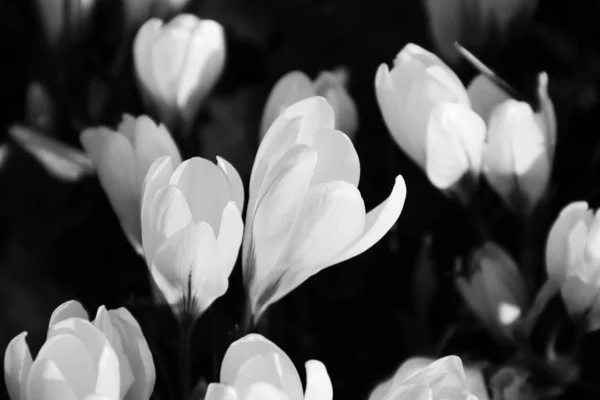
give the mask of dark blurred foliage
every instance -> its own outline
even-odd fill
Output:
[[[403,173],[409,194],[397,226],[378,245],[354,259],[321,272],[271,308],[258,329],[290,354],[302,375],[304,361],[314,358],[322,360],[329,370],[337,399],[365,399],[374,385],[391,374],[407,356],[421,354],[440,356],[451,352],[503,362],[506,354],[477,331],[447,338],[442,349],[435,345],[455,322],[472,318],[463,308],[453,286],[454,256],[468,248],[472,240],[462,208],[432,187],[422,172],[393,144],[381,117],[374,95],[374,75],[379,63],[390,62],[409,41],[433,49],[420,0],[193,0],[185,9],[221,22],[227,30],[228,56],[226,71],[201,116],[198,147],[205,157],[224,156],[248,179],[257,143],[258,121],[270,89],[281,75],[296,68],[314,77],[322,70],[345,66],[350,72],[350,92],[358,105],[360,124],[356,145],[362,168],[360,187],[368,210],[387,197],[397,173]],[[32,0],[2,0],[0,7],[0,50],[3,60],[0,142],[8,142],[11,150],[0,171],[0,349],[15,335],[26,329],[33,349],[42,344],[51,310],[66,299],[77,298],[92,312],[103,303],[109,308],[127,305],[141,322],[153,347],[161,349],[159,362],[176,383],[176,323],[167,311],[150,308],[150,293],[145,266],[126,241],[107,200],[95,177],[71,184],[57,181],[34,159],[6,136],[8,125],[23,120],[25,88],[32,77],[53,72],[39,57],[40,32]],[[541,222],[543,231],[566,202],[586,198],[594,208],[600,205],[600,106],[598,95],[600,72],[600,5],[592,0],[572,1],[542,0],[531,24],[512,30],[509,41],[501,48],[487,48],[478,56],[518,90],[533,98],[537,73],[543,69],[550,75],[550,95],[556,107],[559,127],[554,186],[548,221]],[[235,335],[235,323],[240,318],[242,293],[240,266],[232,274],[230,289],[199,321],[193,356],[194,376],[211,381],[218,378],[218,361]],[[87,51],[83,62],[102,70],[115,55],[116,38],[108,10],[116,1],[99,2],[106,8],[95,21],[99,29],[94,40],[100,44],[94,53]],[[413,268],[425,233],[432,233],[437,291],[429,294],[421,273]],[[123,111],[141,113],[131,77],[117,84],[129,83],[128,95],[110,100],[119,102],[120,112],[87,123],[115,124]],[[499,224],[494,233],[510,248],[518,238],[513,232],[517,223],[509,219]],[[60,140],[78,147],[78,129],[72,127],[52,133]],[[433,307],[427,329],[416,315],[417,304],[432,300]],[[467,63],[455,67],[466,83],[476,72]],[[591,392],[579,387],[565,395],[588,399]],[[588,349],[598,349],[597,334],[586,338]],[[160,378],[156,387],[165,399],[169,390]],[[588,368],[583,376],[593,382],[599,371]],[[81,91],[70,75],[62,84]],[[598,362],[590,352],[583,360],[591,365]],[[130,69],[128,55],[122,64]]]

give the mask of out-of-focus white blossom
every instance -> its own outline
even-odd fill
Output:
[[[358,156],[350,139],[342,132],[335,130],[333,109],[323,97],[313,97],[294,104],[281,114],[270,127],[259,148],[252,171],[243,250],[243,267],[245,283],[248,290],[254,317],[258,318],[267,307],[287,294],[313,275],[325,268],[353,257],[367,250],[384,236],[397,220],[404,204],[406,189],[402,177],[398,176],[389,198],[367,214],[358,186],[360,171]]]
[[[45,32],[45,37],[51,47],[56,47],[80,38],[85,31],[90,20],[97,0],[36,0],[37,8],[41,22],[42,27]]]

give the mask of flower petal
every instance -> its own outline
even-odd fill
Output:
[[[500,88],[485,75],[480,74],[472,80],[467,89],[470,101],[472,106],[472,110],[478,114],[483,120],[487,124],[494,109],[502,103],[511,98],[505,91]]]
[[[237,394],[234,388],[231,386],[219,383],[210,383],[207,389],[204,400],[238,400]]]
[[[232,385],[235,381],[238,374],[244,363],[256,356],[265,356],[269,354],[277,354],[278,365],[276,369],[280,375],[281,388],[290,398],[290,400],[303,400],[303,393],[302,384],[299,376],[290,358],[275,344],[259,334],[249,334],[231,344],[224,357],[221,365],[220,378],[221,383]]]
[[[53,326],[49,334],[49,339],[53,337],[65,334],[76,338],[84,344],[91,357],[91,360],[97,374],[93,392],[113,398],[118,398],[120,385],[120,371],[118,357],[109,342],[103,334],[89,322],[78,318],[71,318],[62,321]],[[38,353],[36,360],[41,357]],[[68,341],[64,344],[68,347]],[[73,350],[67,350],[66,353],[68,353]]]
[[[230,201],[223,211],[217,240],[223,260],[224,274],[229,276],[235,264],[243,238],[243,220],[234,201]]]
[[[304,399],[307,400],[333,400],[333,387],[325,365],[321,362],[316,360],[311,360],[306,363],[307,381]]]
[[[4,373],[7,390],[11,400],[26,400],[26,387],[28,378],[33,361],[26,340],[27,332],[22,332],[11,340],[6,348],[4,360]]]
[[[456,356],[447,356],[433,362],[423,369],[406,380],[404,384],[411,384],[426,385],[435,391],[440,388],[447,388],[452,387],[462,389],[466,389],[467,385],[467,379],[463,367],[461,359]]]
[[[406,196],[406,185],[401,175],[398,175],[395,180],[395,184],[389,197],[383,202],[367,213],[363,232],[356,241],[340,254],[333,259],[327,262],[328,265],[333,265],[339,263],[356,256],[367,250],[380,240],[391,228],[397,221],[403,208]]]
[[[465,174],[470,172],[477,176],[481,167],[481,155],[486,135],[486,126],[482,119],[468,108],[462,105],[453,103],[442,103],[433,108],[431,113],[427,132],[426,149],[426,169],[429,180],[437,187],[441,189],[449,189],[459,181]]]
[[[261,382],[259,382],[251,385],[247,391],[245,399],[248,400],[288,400],[289,398],[286,393],[269,384]]]
[[[192,213],[195,222],[205,222],[212,227],[217,235],[219,232],[221,215],[228,202],[233,199],[229,186],[229,182],[223,174],[220,168],[209,160],[199,157],[194,157],[183,162],[175,171],[171,177],[169,183],[177,187],[183,194]]]
[[[87,312],[82,305],[78,301],[74,300],[70,300],[58,306],[53,312],[50,318],[49,329],[51,329],[57,323],[69,318],[80,318],[86,320],[90,320]]]
[[[32,367],[27,385],[27,393],[25,398],[29,400],[54,400],[58,399],[65,400],[79,400],[78,396],[68,382],[66,378],[58,367],[52,360],[44,358],[37,360]]]
[[[222,171],[225,175],[229,184],[232,194],[238,208],[240,214],[242,214],[245,200],[245,195],[243,183],[241,178],[238,172],[233,165],[223,158],[217,156],[217,165]]]
[[[160,19],[154,18],[145,22],[139,30],[135,38],[134,43],[133,51],[135,68],[137,73],[138,78],[142,84],[142,88],[148,91],[153,98],[157,98],[159,94],[153,72],[154,66],[152,62],[152,48],[160,34],[163,23]]]
[[[592,222],[593,218],[593,212],[589,208],[587,202],[582,201],[570,203],[562,210],[550,229],[546,249],[546,267],[549,278],[560,284],[566,277],[566,271],[569,255],[568,238],[577,223],[584,221]]]
[[[317,152],[318,160],[311,183],[311,187],[323,183],[336,180],[345,181],[355,186],[358,186],[360,174],[360,164],[358,156],[350,138],[342,132],[328,129],[322,129],[315,133],[313,142],[309,146]]]

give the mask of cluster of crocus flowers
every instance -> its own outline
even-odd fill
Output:
[[[7,388],[11,400],[73,400],[96,399],[119,400],[148,400],[153,392],[155,377],[155,369],[151,353],[138,323],[127,309],[107,310],[103,307],[99,307],[95,320],[91,323],[85,309],[77,301],[69,301],[57,307],[50,319],[47,339],[34,360],[33,360],[26,342],[26,332],[21,333],[10,342],[5,352],[4,369]]]
[[[512,339],[512,328],[517,320],[528,305],[528,295],[525,280],[511,256],[500,246],[492,242],[488,242],[474,252],[470,261],[470,276],[457,278],[456,284],[459,291],[466,303],[476,316],[495,338],[502,342]]]
[[[180,14],[166,24],[161,19],[150,19],[138,31],[134,44],[134,56],[135,68],[143,96],[151,110],[168,126],[172,129],[178,128],[189,129],[203,100],[216,83],[222,72],[225,60],[225,40],[223,27],[214,20],[201,20],[193,14]]]
[[[546,251],[546,265],[549,279],[559,287],[565,304],[571,315],[576,318],[586,318],[588,330],[600,330],[600,214],[591,210],[585,201],[570,203],[560,212],[549,233]]]
[[[333,400],[333,388],[325,366],[320,361],[311,360],[306,363],[307,381],[306,390],[303,390],[301,379],[291,359],[276,345],[259,334],[250,334],[231,344],[222,361],[220,373],[220,383],[211,383],[208,387],[205,400],[252,400],[261,399],[284,400]]]
[[[297,102],[315,96],[324,97],[334,110],[336,116],[335,127],[349,136],[350,138],[354,138],[358,125],[358,114],[356,105],[346,88],[348,74],[345,70],[341,69],[336,71],[322,71],[314,81],[301,71],[292,71],[282,76],[272,89],[264,109],[259,134],[261,141],[273,121],[288,107]]]
[[[211,305],[213,301],[225,293],[228,286],[228,279],[237,258],[243,235],[243,223],[240,211],[243,207],[244,193],[241,179],[233,166],[220,157],[217,164],[199,157],[191,158],[178,165],[169,157],[162,157],[155,161],[148,172],[144,185],[141,216],[143,248],[147,263],[154,281],[166,300],[178,312],[183,312],[198,316]]]
[[[167,130],[162,124],[156,125],[147,115],[136,118],[125,114],[116,131],[106,127],[89,128],[83,131],[80,138],[83,147],[89,155],[97,171],[98,177],[119,220],[126,235],[138,252],[142,252],[140,212],[141,207],[140,202],[143,182],[150,167],[155,160],[163,156],[171,156],[171,162],[176,165],[181,162],[181,156],[172,138]]]
[[[271,125],[259,147],[251,173],[243,252],[243,271],[253,314],[256,320],[269,305],[280,299],[313,275],[325,268],[353,257],[368,249],[386,234],[399,217],[406,195],[406,188],[402,177],[398,176],[389,198],[367,214],[358,187],[360,168],[359,159],[351,140],[342,132],[335,130],[334,111],[323,97],[312,97],[296,103],[285,110]]]
[[[379,67],[375,83],[377,98],[386,123],[396,142],[413,160],[425,170],[430,181],[438,188],[451,190],[468,199],[472,185],[464,185],[465,179],[476,180],[482,171],[493,188],[512,210],[528,213],[535,207],[544,193],[549,179],[555,144],[556,124],[553,106],[547,92],[548,79],[545,73],[540,74],[538,92],[540,111],[535,114],[529,104],[509,98],[488,80],[480,77],[473,82],[473,89],[467,90],[453,71],[444,64],[437,56],[414,44],[409,44],[397,55],[391,72],[385,63]]]
[[[485,400],[489,398],[481,371],[476,368],[464,368],[461,359],[456,356],[448,356],[437,360],[421,357],[412,358],[403,363],[395,373],[393,377],[377,386],[369,396],[369,400],[407,400],[420,399],[443,400],[447,399],[458,400]]]

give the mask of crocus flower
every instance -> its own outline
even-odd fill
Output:
[[[425,0],[425,9],[433,41],[438,52],[449,61],[455,63],[461,59],[453,43],[458,42],[472,50],[480,50],[492,40],[499,41],[491,44],[501,44],[505,39],[513,23],[528,17],[535,9],[538,0],[509,0],[505,1],[487,0],[457,0],[453,1],[441,0]]]
[[[302,384],[298,373],[289,357],[276,345],[259,334],[250,334],[238,340],[230,345],[223,359],[220,374],[220,383],[211,383],[207,389],[206,400],[227,400],[231,399],[244,400],[256,399],[299,400],[333,400],[333,391],[331,382],[325,366],[319,361],[311,360],[306,363],[307,379],[306,391],[303,391]]]
[[[181,311],[198,316],[227,290],[229,277],[237,257],[243,234],[243,224],[240,211],[243,207],[244,196],[242,182],[235,168],[224,159],[218,158],[217,165],[203,158],[195,157],[185,161],[176,168],[171,158],[163,157],[155,161],[148,173],[144,184],[142,206],[142,235],[144,252],[149,269],[156,285],[177,314]]]
[[[546,251],[546,265],[549,279],[559,286],[566,306],[571,315],[578,317],[587,316],[589,330],[600,330],[600,214],[590,209],[586,201],[570,203],[560,212],[549,233]]]
[[[485,123],[471,108],[466,90],[457,76],[437,56],[414,44],[407,44],[397,56],[392,71],[384,63],[378,69],[375,82],[377,99],[388,129],[399,146],[415,163],[425,170],[430,181],[439,189],[450,189],[468,173],[478,176],[481,164],[481,151],[485,138]]]
[[[488,242],[476,251],[471,258],[471,277],[459,277],[456,282],[458,289],[468,306],[476,316],[495,337],[502,341],[511,338],[513,324],[519,317],[528,304],[528,299],[525,281],[517,266],[509,254],[500,246],[492,242]]]
[[[251,174],[245,236],[243,247],[243,271],[254,317],[258,318],[267,307],[287,294],[307,279],[323,269],[353,257],[365,251],[382,238],[398,219],[404,203],[406,190],[402,177],[398,176],[389,198],[367,214],[363,200],[357,188],[360,172],[358,156],[348,136],[334,129],[334,111],[323,97],[313,97],[294,104],[282,113],[270,127],[258,150]]]
[[[71,40],[78,40],[89,22],[91,16],[96,2],[95,0],[37,0],[38,11],[41,20],[41,24],[45,32],[45,36],[50,46],[54,47]]]
[[[346,89],[345,82],[347,73],[342,70],[337,72],[323,71],[313,82],[307,75],[300,71],[292,71],[281,77],[271,91],[263,113],[260,131],[260,140],[264,136],[270,126],[279,115],[288,107],[297,102],[313,96],[323,96],[333,108],[336,116],[335,127],[353,138],[358,126],[358,118],[356,105]]]
[[[493,110],[489,118],[488,135],[483,152],[483,171],[492,188],[499,194],[511,209],[527,214],[533,210],[544,194],[548,185],[554,154],[556,131],[556,120],[552,103],[548,96],[547,89],[548,79],[546,73],[541,73],[538,92],[540,101],[540,112],[535,113],[528,103],[510,99],[504,101]]]
[[[420,399],[443,400],[485,400],[489,399],[481,371],[474,367],[465,369],[460,358],[456,356],[448,356],[437,360],[420,357],[410,358],[398,368],[393,377],[377,386],[370,395],[369,400],[407,400]]]
[[[192,14],[182,14],[165,24],[159,19],[151,19],[141,27],[134,41],[134,63],[144,97],[160,118],[165,123],[172,129],[180,123],[191,124],[200,104],[217,81],[223,69],[225,58],[225,46],[224,31],[221,25],[211,20],[201,20]]]
[[[5,353],[4,367],[6,383],[11,400],[63,400],[91,399],[132,400],[148,400],[154,387],[155,373],[152,357],[138,323],[125,308],[109,311],[101,307],[93,323],[89,322],[88,314],[77,301],[69,301],[57,307],[51,317],[46,341],[33,361],[26,340],[27,332],[21,333],[10,342]]]
[[[103,127],[85,129],[80,136],[81,144],[90,156],[97,171],[99,180],[105,191],[113,208],[119,219],[125,233],[138,252],[142,253],[141,240],[140,204],[142,186],[146,175],[151,165],[157,158],[167,155],[171,157],[174,164],[178,164],[182,161],[179,152],[173,140],[166,129],[162,124],[157,126],[150,118],[143,116],[136,118],[125,114],[122,121],[116,131]]]

